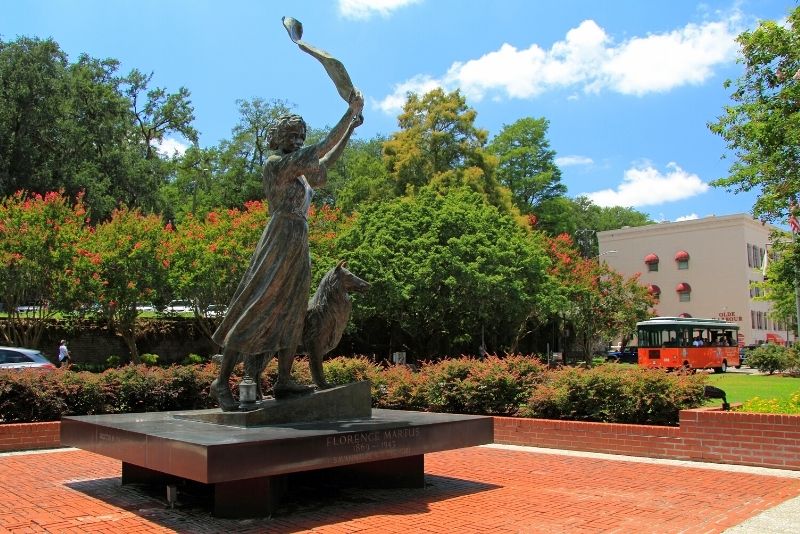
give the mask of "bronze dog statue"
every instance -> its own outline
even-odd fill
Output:
[[[323,276],[315,293],[309,301],[304,323],[301,352],[309,356],[309,365],[313,381],[318,389],[326,389],[332,386],[325,380],[323,368],[323,357],[339,344],[352,310],[350,292],[365,292],[371,285],[346,269],[346,262],[341,261]],[[257,397],[262,399],[261,384],[261,375],[274,354],[266,354],[244,357],[245,372],[257,383]]]

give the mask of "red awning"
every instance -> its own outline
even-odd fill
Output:
[[[680,283],[676,286],[676,292],[681,293],[687,293],[691,292],[691,288],[689,284],[684,282]]]
[[[647,264],[651,264],[658,263],[659,259],[657,255],[653,253],[646,255],[643,261]]]
[[[688,252],[684,251],[685,250],[681,250],[676,253],[675,257],[675,261],[688,261],[690,256],[689,256]]]
[[[653,295],[660,295],[661,291],[659,286],[654,284],[650,284],[649,286],[648,284],[648,292]]]

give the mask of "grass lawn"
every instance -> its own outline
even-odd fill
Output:
[[[754,375],[738,373],[726,373],[722,374],[709,374],[708,383],[726,391],[728,403],[741,402],[757,397],[764,399],[776,399],[788,401],[791,395],[800,389],[800,378],[789,377],[776,375]],[[709,399],[709,405],[717,405],[722,402],[717,399]]]

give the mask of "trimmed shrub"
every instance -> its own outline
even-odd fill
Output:
[[[423,411],[427,407],[422,374],[413,371],[410,367],[403,365],[393,365],[384,369],[373,385],[373,406],[379,408]]]
[[[793,350],[783,346],[772,343],[766,343],[748,351],[746,363],[750,366],[757,369],[761,372],[765,372],[771,374],[784,371],[797,366],[797,358]]]
[[[533,385],[544,379],[546,366],[536,359],[519,356],[511,356],[504,358],[491,356],[483,360],[478,360],[467,358],[445,360],[435,363],[424,365],[421,371],[424,392],[428,407],[431,411],[476,414],[503,415],[514,415],[525,402]]]
[[[663,371],[637,368],[625,368],[615,365],[602,365],[591,369],[565,368],[551,371],[550,379],[535,387],[525,407],[519,412],[520,416],[555,419],[640,424],[675,425],[679,423],[679,410],[701,406],[703,402],[705,375],[692,375],[670,374]]]
[[[617,365],[604,365],[590,369],[564,368],[551,371],[536,358],[514,355],[503,358],[492,356],[482,360],[462,358],[424,364],[419,373],[404,365],[381,367],[365,357],[332,359],[325,362],[326,379],[333,384],[343,384],[366,379],[372,381],[372,405],[379,408],[494,415],[518,415],[530,417],[644,424],[677,424],[680,409],[702,406],[705,375],[681,375]],[[209,395],[209,385],[218,373],[217,363],[159,368],[140,364],[111,369],[98,374],[61,369],[51,372],[18,372],[0,371],[0,423],[58,420],[63,415],[166,411],[208,408],[216,405]],[[294,363],[293,378],[302,383],[311,383],[308,359],[300,358]],[[277,364],[273,359],[262,376],[262,391],[269,393],[277,376]],[[231,376],[230,384],[235,396],[242,373],[240,365]]]

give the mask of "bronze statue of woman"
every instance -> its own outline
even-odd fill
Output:
[[[211,392],[217,399],[222,411],[235,411],[237,407],[228,383],[232,371],[240,355],[246,358],[268,353],[278,355],[279,373],[273,392],[276,397],[309,392],[312,388],[292,382],[291,371],[297,348],[301,339],[311,280],[311,265],[309,251],[307,214],[314,188],[326,183],[327,168],[339,158],[354,128],[360,125],[364,99],[360,91],[354,89],[350,96],[348,110],[321,142],[303,148],[306,135],[306,124],[299,115],[281,116],[270,132],[270,148],[275,151],[268,159],[263,170],[263,181],[270,219],[261,237],[247,269],[231,301],[225,317],[213,335],[213,340],[223,347],[223,357],[218,376],[211,385]]]

